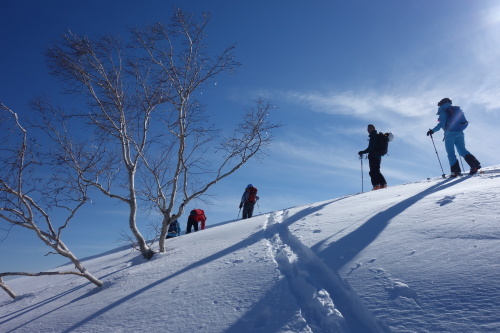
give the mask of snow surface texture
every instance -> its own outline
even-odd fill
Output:
[[[0,294],[0,332],[7,332],[303,332],[500,332],[500,270],[498,254],[500,249],[500,167],[496,166],[474,176],[451,179],[437,178],[339,198],[261,215],[244,221],[231,221],[167,241],[168,252],[155,255],[151,261],[146,261],[126,247],[84,260],[86,267],[104,282],[104,287],[98,288],[81,278],[69,276],[22,278],[6,281],[19,296],[12,301],[5,292]]]

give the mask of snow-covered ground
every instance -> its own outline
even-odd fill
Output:
[[[19,296],[12,301],[5,292],[0,293],[0,332],[359,332],[500,332],[500,259],[500,167],[496,166],[476,176],[453,179],[435,178],[264,214],[245,221],[230,221],[199,232],[167,241],[168,252],[156,256],[147,262],[125,247],[85,260],[85,266],[105,283],[100,289],[74,276],[23,278],[6,281]]]

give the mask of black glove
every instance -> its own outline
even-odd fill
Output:
[[[435,133],[430,129],[429,130],[427,133],[427,136],[429,136]]]
[[[244,206],[242,205],[244,204],[240,203],[239,208],[240,209]]]
[[[358,154],[361,158],[362,157],[364,153],[363,151],[359,151]]]

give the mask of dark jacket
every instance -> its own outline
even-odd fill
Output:
[[[378,132],[375,130],[373,130],[369,135],[369,143],[368,148],[361,152],[364,153],[362,154],[369,153],[369,157],[374,157],[381,158],[381,154],[379,152],[378,154],[374,153],[375,148],[377,144],[379,138],[378,137]]]

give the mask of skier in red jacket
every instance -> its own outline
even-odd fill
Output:
[[[198,223],[202,224],[201,225],[201,230],[205,230],[205,223],[207,218],[205,215],[204,211],[201,209],[195,209],[193,210],[192,210],[188,218],[187,225],[186,234],[192,233],[191,232],[191,228],[193,227],[195,232],[197,232],[199,228],[198,227]]]

